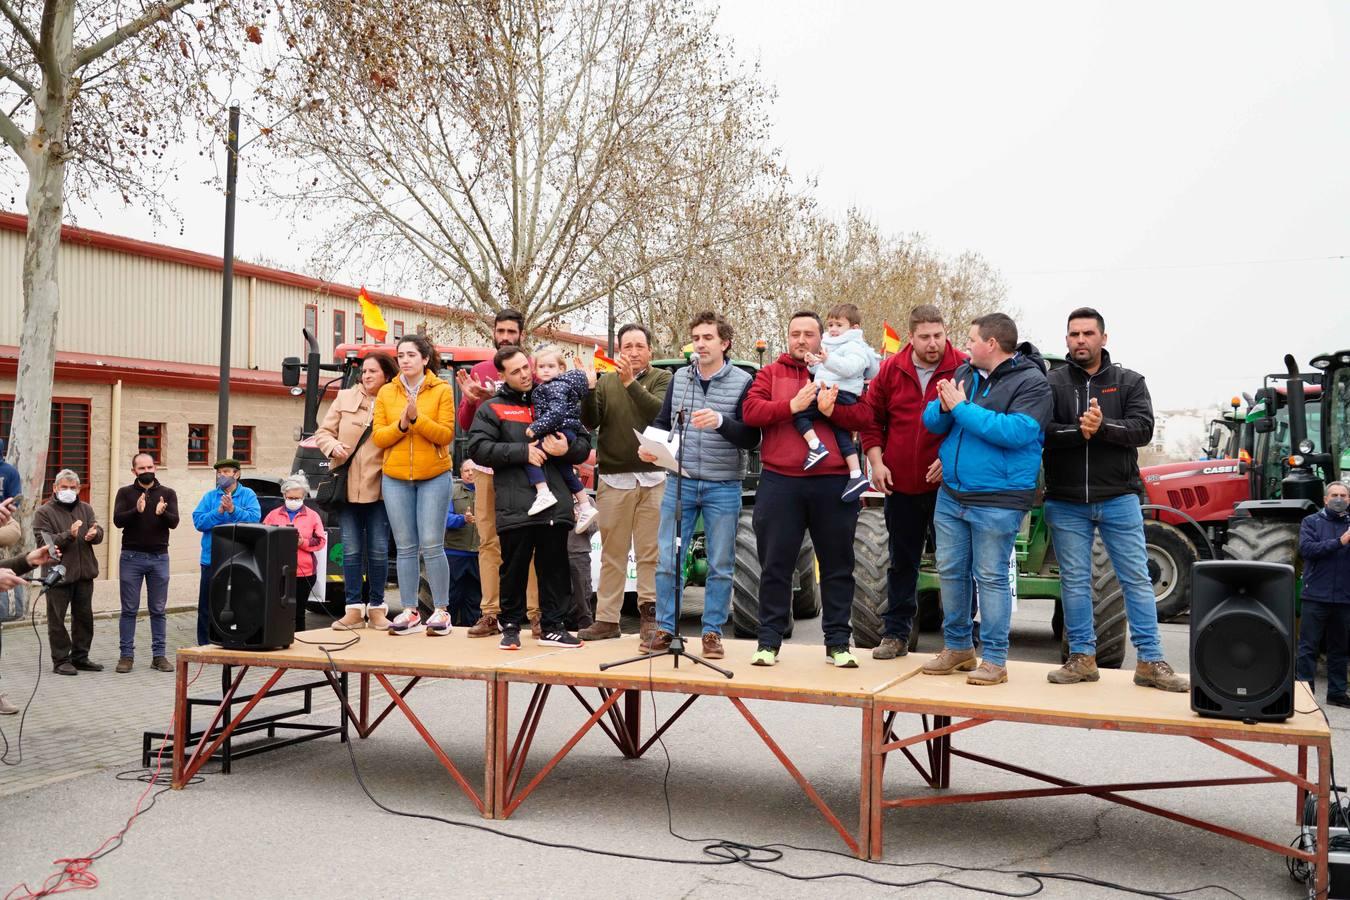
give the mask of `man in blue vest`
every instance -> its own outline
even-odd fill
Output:
[[[209,592],[212,569],[211,560],[212,529],[218,525],[232,523],[255,523],[261,520],[260,504],[254,491],[239,484],[241,465],[236,459],[220,459],[215,465],[216,485],[202,497],[193,512],[194,527],[202,533],[200,563],[199,606],[197,625],[197,640],[199,645],[210,643],[209,620]]]

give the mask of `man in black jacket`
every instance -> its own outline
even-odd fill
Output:
[[[478,407],[468,436],[467,455],[477,464],[494,469],[496,528],[501,543],[500,596],[501,650],[517,650],[520,646],[519,630],[525,618],[525,597],[532,555],[538,579],[542,631],[541,644],[566,648],[581,647],[581,641],[564,629],[563,618],[570,605],[571,588],[567,541],[574,524],[572,503],[556,504],[532,516],[528,512],[537,495],[523,469],[527,462],[542,467],[547,455],[558,456],[572,466],[584,462],[591,451],[590,436],[583,431],[571,442],[561,435],[546,436],[541,450],[525,435],[533,420],[532,402],[533,374],[529,357],[519,347],[507,346],[498,350],[493,360],[502,382],[497,392]],[[570,496],[559,466],[543,467],[551,491],[557,496]]]
[[[1070,363],[1048,375],[1053,394],[1053,415],[1045,436],[1044,465],[1046,488],[1044,512],[1060,567],[1063,614],[1070,654],[1065,665],[1047,676],[1056,685],[1098,680],[1092,587],[1092,550],[1094,530],[1100,534],[1124,594],[1130,636],[1138,654],[1134,683],[1176,693],[1189,690],[1188,682],[1163,659],[1154,595],[1148,570],[1140,498],[1142,484],[1137,463],[1137,448],[1152,440],[1153,416],[1149,391],[1141,375],[1112,362],[1105,348],[1107,340],[1103,317],[1095,309],[1084,307],[1069,313],[1066,342]]]
[[[116,667],[118,673],[130,673],[134,662],[134,637],[140,602],[141,585],[144,581],[151,628],[152,669],[172,673],[175,667],[167,660],[166,611],[170,565],[168,549],[171,530],[180,523],[176,492],[157,481],[155,460],[149,453],[137,452],[132,459],[133,483],[119,488],[114,501],[114,525],[123,530],[122,548],[119,561],[119,578],[121,609],[119,624],[120,657]]]

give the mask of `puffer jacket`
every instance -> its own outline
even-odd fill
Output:
[[[435,477],[451,469],[455,411],[453,391],[450,385],[431,372],[426,372],[417,395],[418,417],[406,433],[398,426],[408,402],[408,394],[400,377],[394,379],[381,388],[376,400],[373,430],[369,441],[385,451],[383,474],[404,481],[421,481]]]
[[[476,465],[492,467],[495,496],[496,528],[499,533],[530,525],[574,525],[573,504],[558,463],[576,465],[586,461],[591,449],[590,434],[582,430],[561,457],[549,457],[543,468],[549,488],[559,502],[532,517],[527,514],[537,493],[528,481],[524,467],[528,460],[529,441],[525,432],[533,423],[532,392],[519,392],[503,384],[495,395],[482,403],[476,413],[468,436],[466,452]]]
[[[1023,342],[1013,356],[1003,362],[985,379],[968,361],[957,368],[954,379],[963,389],[968,400],[943,413],[939,398],[930,402],[923,413],[923,425],[932,433],[946,435],[938,452],[943,466],[943,489],[965,505],[1027,510],[1034,504],[1041,461],[1044,431],[1051,418],[1052,397],[1042,358],[1034,346]]]
[[[867,343],[863,330],[859,328],[852,328],[837,336],[827,334],[822,338],[821,345],[828,355],[825,361],[809,368],[814,380],[824,386],[835,386],[856,396],[862,393],[865,381],[875,377],[879,371],[880,358],[874,349]]]
[[[1350,516],[1345,514],[1337,515],[1323,509],[1303,519],[1301,524],[1299,538],[1299,552],[1304,561],[1303,579],[1301,595],[1303,599],[1329,603],[1350,604],[1350,546],[1342,544],[1340,538],[1350,527]]]

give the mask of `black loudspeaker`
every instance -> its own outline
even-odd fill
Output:
[[[297,557],[297,534],[296,529],[250,523],[218,525],[212,529],[212,570],[209,587],[210,636],[212,641],[227,649],[272,650],[288,647],[293,641],[295,629],[295,568]]]
[[[1294,712],[1295,633],[1295,573],[1289,564],[1223,560],[1194,563],[1190,642],[1191,707],[1200,716],[1251,721],[1283,721]]]

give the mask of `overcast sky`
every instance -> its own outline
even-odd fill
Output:
[[[818,0],[727,0],[718,22],[744,59],[759,61],[764,79],[776,86],[775,135],[794,174],[818,178],[821,205],[839,213],[856,204],[891,232],[922,232],[942,252],[978,251],[1003,273],[1024,335],[1048,350],[1062,349],[1063,314],[1084,303],[1103,311],[1115,359],[1146,374],[1159,409],[1213,404],[1253,387],[1291,351],[1303,365],[1316,352],[1350,346],[1350,127],[1345,93],[1350,86],[1350,3],[1123,2],[822,2]],[[220,218],[196,214],[219,200],[187,175],[175,186],[190,213],[185,231],[155,229],[138,213],[81,214],[80,224],[220,253]],[[306,255],[265,210],[246,203],[239,213],[239,256],[301,262]]]

